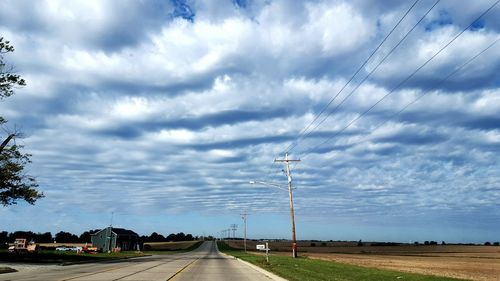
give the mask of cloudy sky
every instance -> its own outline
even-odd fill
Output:
[[[28,172],[36,177],[45,197],[32,206],[24,203],[0,208],[1,230],[66,231],[78,233],[108,225],[114,211],[113,224],[147,234],[156,231],[165,234],[182,231],[200,235],[216,234],[234,222],[242,228],[241,212],[249,212],[249,237],[291,238],[288,192],[268,186],[248,184],[252,179],[287,185],[282,165],[272,163],[288,150],[291,158],[303,160],[292,167],[298,239],[413,241],[434,240],[481,242],[500,239],[500,43],[494,44],[500,37],[500,5],[497,0],[458,1],[448,0],[367,1],[317,0],[312,1],[246,0],[197,1],[193,0],[124,1],[2,0],[0,4],[0,35],[14,44],[16,51],[4,58],[29,84],[0,103],[0,115],[10,120],[0,133],[19,128],[26,137],[16,141],[34,156]]]

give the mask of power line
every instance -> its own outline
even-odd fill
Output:
[[[469,25],[460,32],[454,37],[437,52],[432,56],[401,82],[397,84],[394,88],[381,98],[374,104],[350,122],[344,127],[340,130],[336,132],[333,136],[327,139],[306,152],[302,159],[306,157],[316,149],[322,145],[328,142],[351,126],[353,124],[364,116],[369,112],[376,106],[396,90],[409,80],[418,72],[437,56],[445,49],[451,44],[467,30],[472,27],[474,23],[475,23],[480,19],[498,4],[500,0],[498,0],[494,3],[479,16]]]
[[[323,107],[319,114],[317,114],[315,118],[310,122],[308,126],[300,132],[296,142],[292,142],[285,150],[287,152],[294,148],[298,143],[298,142],[304,135],[304,134],[312,125],[326,110],[331,104],[354,78],[368,62],[379,49],[388,38],[394,31],[413,8],[420,0],[416,0],[410,7],[403,16],[379,44],[372,52],[369,56],[344,85],[337,93],[329,102],[325,107]]]
[[[462,64],[436,84],[435,87],[440,87],[446,82],[453,76],[472,62],[500,41],[500,36],[485,48]],[[372,133],[380,128],[384,125],[388,123],[389,121],[403,112],[422,98],[431,92],[433,92],[429,90],[420,95],[410,102],[408,103],[402,108],[398,111],[392,115],[386,120],[382,122],[373,129],[369,132]],[[367,138],[348,144],[354,146],[367,141]]]
[[[307,127],[300,132],[298,137],[296,141],[292,142],[285,150],[286,153],[296,147],[299,143],[302,138],[309,136],[310,132],[306,134],[307,130],[311,127],[330,106],[335,100],[352,81],[359,73],[381,47],[387,40],[415,6],[421,0],[416,0],[406,11],[403,15],[394,26],[391,30],[371,53],[367,59],[361,64],[355,72],[350,78],[329,102],[316,116],[313,121],[311,121]],[[270,178],[273,171],[273,168],[276,163],[277,162],[273,162],[268,173],[267,178]],[[435,6],[441,0],[437,0],[434,4],[431,9]],[[397,46],[405,39],[407,35],[402,39],[401,39]],[[392,53],[395,48],[393,48],[389,54]],[[425,17],[429,12],[429,11],[423,16]],[[324,122],[323,119],[320,124]],[[316,126],[313,130],[317,128]],[[412,31],[410,30],[408,33]]]
[[[437,0],[417,22],[412,27],[399,41],[377,64],[356,86],[349,94],[345,96],[339,104],[337,104],[335,108],[331,111],[312,129],[306,134],[301,137],[302,139],[307,137],[330,117],[348,98],[352,96],[357,89],[369,78],[388,57],[394,52],[396,48],[400,46],[402,43],[409,35],[423,20],[434,8],[441,0]],[[342,89],[328,104],[324,109],[328,108],[334,100],[347,85],[346,83]],[[290,147],[286,151],[290,151],[294,148],[299,144],[299,139],[293,146],[288,146]],[[353,79],[351,78],[349,82]],[[324,111],[320,112],[323,113]]]

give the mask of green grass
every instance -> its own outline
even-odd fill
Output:
[[[389,270],[369,268],[326,261],[310,259],[303,257],[299,257],[295,259],[291,257],[273,255],[269,257],[269,263],[267,263],[264,256],[247,253],[231,248],[222,242],[217,242],[219,250],[225,253],[236,257],[263,268],[280,276],[288,280],[306,281],[319,280],[352,281],[380,281],[391,280],[414,281],[442,281],[463,280],[458,279],[407,273]]]

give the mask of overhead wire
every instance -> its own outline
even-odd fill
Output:
[[[307,137],[328,119],[331,115],[337,111],[340,106],[346,102],[348,98],[350,98],[363,83],[370,77],[389,56],[397,49],[410,34],[423,20],[434,8],[441,0],[437,0],[426,12],[398,42],[376,65],[346,96],[342,99],[340,103],[336,105],[334,109],[327,114],[320,122],[315,125],[316,126],[301,138],[302,139]],[[298,140],[293,146],[289,147],[288,152],[298,146],[299,142]],[[331,104],[329,102],[328,106]]]
[[[304,136],[307,131],[314,123],[328,108],[343,91],[352,81],[359,73],[363,68],[370,60],[393,33],[396,29],[407,16],[420,0],[416,0],[406,11],[390,31],[378,45],[370,54],[366,60],[362,63],[350,78],[329,102],[317,115],[314,119],[307,127],[300,132],[298,137],[296,141],[292,142],[284,151],[287,152],[294,148],[298,143]],[[275,162],[273,162],[268,173],[267,178],[271,176]],[[440,1],[438,0],[436,3]]]
[[[454,70],[445,77],[438,82],[433,88],[439,88],[451,78],[480,56],[491,48],[500,41],[500,37],[499,37],[491,43],[485,48],[462,64],[454,69]],[[414,99],[408,103],[398,111],[393,114],[388,118],[370,130],[369,134],[371,134],[379,129],[390,121],[397,116],[402,113],[425,96],[434,90],[429,90],[419,95]],[[362,143],[368,140],[368,136],[362,139],[349,144],[351,147]]]
[[[330,141],[341,133],[343,132],[369,112],[381,102],[413,77],[417,73],[445,49],[450,45],[466,31],[469,29],[478,21],[498,4],[500,0],[497,0],[487,9],[470,24],[456,35],[446,44],[437,52],[433,55],[409,75],[375,103],[362,113],[352,120],[345,126],[340,130],[335,132],[333,136],[320,143],[307,151],[301,158],[304,159],[309,155],[315,150],[326,143]]]
[[[353,142],[348,144],[351,148],[362,143],[369,140],[369,136],[386,124],[392,119],[400,114],[417,102],[429,93],[434,92],[434,90],[428,90],[421,94],[411,101],[398,111],[396,112],[383,122],[378,125],[373,129],[372,129],[370,133],[360,140]],[[452,77],[462,70],[471,63],[490,49],[496,44],[500,41],[500,36],[496,39],[485,48],[480,51],[456,68],[449,74],[434,85],[434,88],[438,88],[442,86]],[[327,158],[331,158],[329,159],[336,157],[333,155]]]
[[[395,30],[420,0],[416,0],[408,9],[399,20],[396,24],[391,30],[379,44],[371,53],[369,56],[355,72],[350,78],[329,102],[322,109],[316,116],[299,134],[296,141],[292,142],[284,151],[287,152],[294,148],[298,143],[304,136],[307,131],[319,118],[329,107],[334,101],[343,91],[348,85],[363,68],[375,54],[386,41],[388,38]],[[436,1],[439,2],[440,0]]]
[[[307,131],[321,116],[352,81],[367,64],[370,60],[393,33],[396,29],[407,16],[410,12],[417,4],[421,0],[415,0],[412,4],[405,12],[401,18],[397,22],[390,31],[378,45],[358,68],[351,76],[350,78],[336,94],[332,97],[328,103],[316,116],[309,124],[306,128],[301,131],[298,136],[296,141],[292,142],[285,150],[285,152],[289,152],[298,145],[301,139],[310,135],[313,129],[314,130],[326,120],[331,113],[309,132],[306,134]],[[379,64],[380,65],[405,39],[408,35],[427,15],[441,0],[437,0],[418,22],[412,28],[398,43],[383,59]],[[274,160],[266,177],[266,178],[270,178],[274,167],[276,164]],[[366,76],[361,83],[368,78]],[[368,76],[375,71],[373,70]],[[278,173],[282,171],[280,169]]]

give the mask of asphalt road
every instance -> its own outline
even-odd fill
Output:
[[[141,281],[172,280],[254,280],[273,280],[265,274],[233,258],[221,254],[216,247],[216,242],[204,242],[198,249],[190,252],[172,255],[160,255],[102,263],[94,263],[66,266],[54,266],[40,267],[35,270],[31,270],[2,274],[0,276],[0,281],[21,281],[26,280],[49,281],[54,280],[61,281],[66,280],[70,281],[125,280]]]

